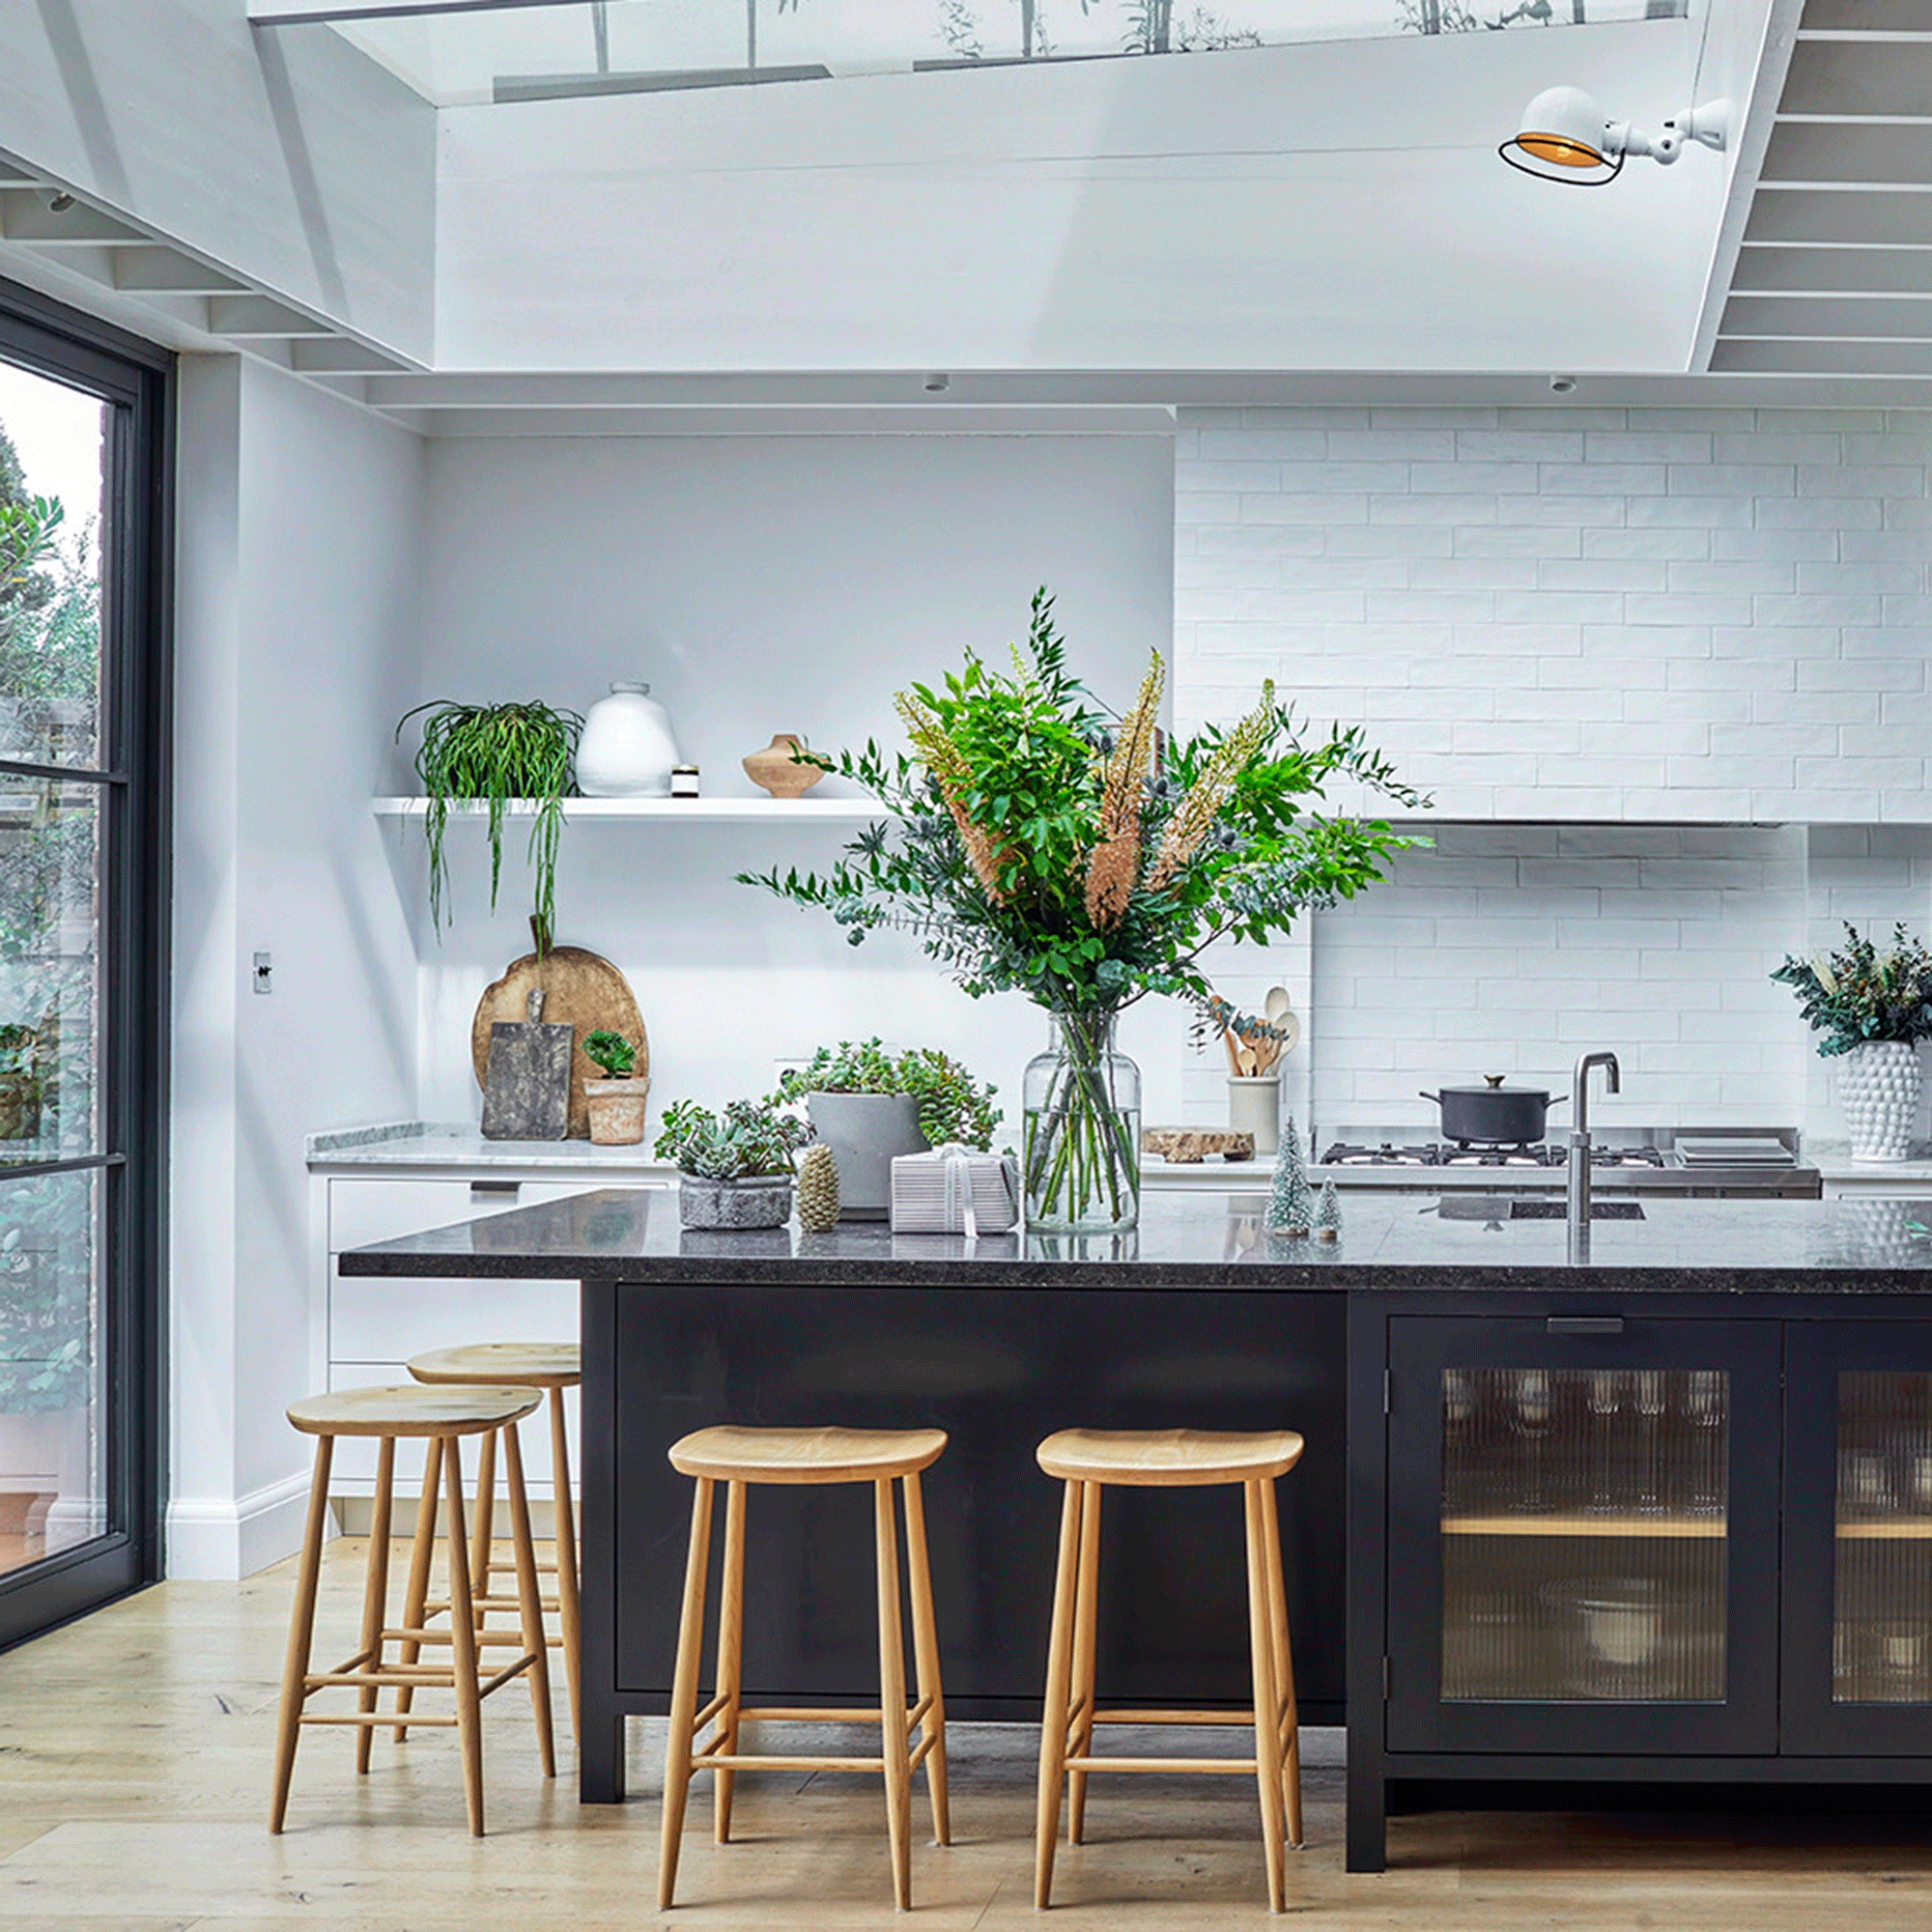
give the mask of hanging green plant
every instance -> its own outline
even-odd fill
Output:
[[[434,699],[406,713],[396,728],[397,743],[410,721],[426,713],[414,766],[427,797],[424,825],[430,859],[429,895],[433,926],[440,928],[450,889],[443,838],[451,805],[481,801],[488,806],[487,833],[491,849],[491,908],[497,905],[501,864],[503,826],[508,801],[529,799],[535,806],[528,848],[538,952],[549,951],[554,924],[554,875],[562,823],[562,800],[573,787],[575,752],[584,722],[579,714],[535,702],[472,705]]]

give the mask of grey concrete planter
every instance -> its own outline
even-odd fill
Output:
[[[913,1095],[811,1092],[807,1094],[808,1110],[816,1138],[832,1148],[838,1167],[840,1221],[888,1219],[891,1200],[891,1162],[895,1155],[926,1151],[930,1145],[919,1125],[917,1098]]]
[[[792,1179],[788,1176],[761,1176],[737,1179],[708,1180],[685,1174],[679,1184],[679,1208],[681,1225],[687,1228],[743,1230],[780,1227],[789,1219],[792,1204]]]

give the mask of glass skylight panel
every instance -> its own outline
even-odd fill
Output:
[[[1701,0],[605,0],[564,5],[490,6],[464,11],[336,21],[332,28],[440,105],[911,71],[927,69],[1187,54],[1342,39],[1393,38],[1620,24],[1701,13]]]

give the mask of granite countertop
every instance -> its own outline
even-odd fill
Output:
[[[1260,1227],[1264,1197],[1175,1194],[1144,1198],[1141,1228],[1122,1237],[896,1236],[883,1223],[845,1224],[828,1236],[806,1236],[791,1227],[751,1234],[681,1229],[672,1191],[611,1187],[345,1252],[338,1260],[343,1275],[511,1276],[730,1283],[753,1278],[814,1286],[1433,1289],[1546,1289],[1557,1281],[1620,1292],[1932,1293],[1932,1240],[1912,1235],[1908,1222],[1932,1222],[1932,1184],[1922,1202],[1643,1201],[1641,1218],[1602,1219],[1593,1225],[1587,1258],[1571,1257],[1563,1219],[1515,1218],[1508,1198],[1367,1199],[1347,1204],[1339,1241],[1270,1238]]]

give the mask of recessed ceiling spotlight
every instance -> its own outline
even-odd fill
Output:
[[[64,190],[51,190],[47,195],[47,207],[51,213],[65,213],[75,206],[75,199],[71,194]]]
[[[1557,86],[1538,94],[1523,110],[1518,133],[1498,147],[1498,154],[1512,166],[1542,179],[1580,185],[1602,185],[1617,177],[1628,155],[1648,156],[1665,166],[1675,161],[1688,141],[1721,152],[1726,148],[1733,109],[1728,99],[1715,99],[1664,121],[1661,134],[1650,136],[1627,122],[1610,120],[1592,98],[1576,87]]]
[[[1574,392],[1577,386],[1577,380],[1574,376],[1562,374],[1552,374],[1548,380],[1548,385],[1551,392],[1558,395],[1568,395]]]
[[[923,382],[923,389],[929,393],[944,393],[950,388],[951,376],[941,371],[927,374]]]

